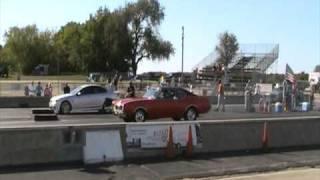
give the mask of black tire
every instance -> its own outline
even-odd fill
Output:
[[[112,99],[105,99],[105,100],[102,106],[101,111],[103,113],[111,113],[112,111]]]
[[[124,122],[131,122],[129,118],[122,118]]]
[[[198,114],[195,108],[192,107],[190,108],[185,112],[184,119],[187,121],[193,121],[197,119],[198,115]]]
[[[70,114],[71,110],[72,110],[72,108],[71,104],[67,101],[63,101],[60,106],[60,113],[63,114]]]
[[[146,112],[144,110],[140,109],[138,109],[135,113],[133,118],[135,122],[145,122],[146,120]]]

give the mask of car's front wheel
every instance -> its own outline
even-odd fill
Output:
[[[190,108],[186,111],[184,119],[188,121],[196,120],[197,118],[197,114],[198,116],[196,109],[194,108]]]
[[[63,114],[69,114],[70,113],[72,108],[71,104],[67,101],[66,101],[62,102],[62,103],[60,107],[60,113]]]
[[[137,122],[144,122],[146,119],[146,114],[144,110],[140,109],[136,111],[134,115],[134,120]]]

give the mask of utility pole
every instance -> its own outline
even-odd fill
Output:
[[[182,26],[182,58],[181,73],[181,83],[183,83],[183,78],[184,68],[183,70],[184,66],[184,26]]]

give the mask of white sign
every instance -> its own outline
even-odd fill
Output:
[[[126,136],[127,148],[163,148],[167,146],[169,130],[170,126],[172,127],[173,143],[182,147],[186,146],[188,138],[189,126],[191,126],[193,145],[197,145],[201,140],[200,135],[199,124],[177,124],[173,125],[127,125],[126,128],[127,138]]]
[[[255,94],[266,95],[270,94],[272,91],[272,84],[262,83],[256,83],[255,90]]]

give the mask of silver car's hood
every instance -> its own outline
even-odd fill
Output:
[[[54,96],[49,100],[51,101],[59,101],[59,100],[73,96],[73,94],[67,93],[69,94],[65,94]]]

